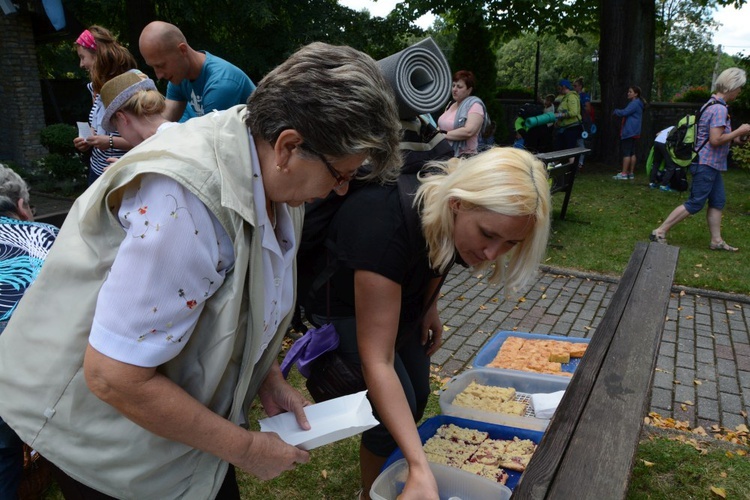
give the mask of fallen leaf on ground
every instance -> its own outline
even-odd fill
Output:
[[[714,487],[716,486],[711,486],[710,488],[711,492],[718,496],[722,498],[726,498],[726,492],[724,488]]]
[[[653,462],[645,461],[647,460],[642,460],[643,464],[648,467],[651,467],[655,465]]]
[[[328,475],[327,471],[325,469],[321,471],[321,476],[324,478],[322,479],[327,479],[327,475]]]
[[[695,379],[694,382],[695,385],[702,385],[702,382],[699,380]]]

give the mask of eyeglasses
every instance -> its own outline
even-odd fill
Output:
[[[352,175],[348,177],[341,175],[332,165],[325,157],[322,153],[314,152],[320,159],[324,164],[336,182],[334,189],[340,188],[349,183],[356,174],[356,170]]]

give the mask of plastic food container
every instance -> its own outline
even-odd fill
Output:
[[[545,431],[549,423],[549,419],[536,418],[531,402],[531,394],[540,393],[552,393],[566,389],[570,381],[568,377],[552,377],[535,373],[485,368],[468,370],[452,378],[446,385],[440,395],[439,400],[440,407],[443,414],[479,421],[504,425],[519,428]],[[482,385],[497,387],[513,387],[516,391],[516,401],[528,402],[526,413],[522,416],[485,411],[454,405],[453,402],[457,395],[469,386],[472,381]]]
[[[545,374],[516,370],[495,368],[486,366],[493,361],[497,355],[503,343],[510,337],[518,337],[526,339],[551,340],[564,341],[575,343],[590,343],[590,339],[575,337],[569,337],[509,331],[501,331],[494,335],[489,341],[477,354],[473,361],[473,368],[484,368],[492,370],[498,370],[515,373],[533,373],[540,376],[557,378],[564,377],[569,380],[570,376],[562,375]],[[580,363],[581,358],[572,358],[570,362],[562,364],[562,371],[572,374]]]
[[[538,445],[542,438],[544,432],[533,430],[516,428],[497,424],[472,420],[446,415],[438,415],[424,421],[418,428],[418,433],[423,444],[434,435],[439,427],[445,424],[453,424],[465,428],[474,429],[488,433],[489,437],[493,439],[499,439],[512,440],[514,436],[523,439],[528,439]],[[505,469],[509,476],[505,486],[512,490],[518,482],[522,473]],[[384,470],[397,461],[404,458],[400,449],[396,449],[387,460],[384,466]],[[471,476],[475,476],[477,481],[489,481],[485,478],[469,473]],[[464,472],[459,469],[455,471]]]
[[[468,472],[445,465],[430,463],[430,467],[435,477],[438,488],[440,500],[482,500],[486,499],[501,500],[508,500],[512,492],[508,487]],[[395,500],[402,491],[408,475],[408,464],[404,458],[396,461],[386,468],[376,479],[370,491],[370,498],[374,500]]]

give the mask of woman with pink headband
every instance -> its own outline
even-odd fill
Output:
[[[102,126],[105,108],[99,95],[104,84],[111,79],[137,67],[135,59],[125,47],[121,45],[107,29],[95,25],[82,32],[76,41],[76,50],[80,60],[80,67],[89,72],[92,81],[87,86],[92,96],[92,106],[88,120],[93,133],[89,138],[78,137],[74,139],[74,145],[78,151],[85,152],[91,150],[88,177],[89,184],[93,183],[113,161],[125,154],[133,146],[116,132],[108,133]]]

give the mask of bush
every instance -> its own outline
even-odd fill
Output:
[[[54,153],[66,156],[77,156],[77,151],[73,144],[73,140],[78,136],[77,128],[70,125],[60,123],[51,125],[43,129],[40,133],[41,144],[47,148],[50,153]]]
[[[65,124],[54,124],[43,129],[40,133],[40,142],[50,151],[47,155],[37,162],[29,180],[38,189],[46,191],[61,191],[65,194],[72,194],[86,185],[86,168],[82,161],[80,153],[75,149],[73,142],[78,133],[75,127]]]
[[[704,103],[710,98],[711,94],[708,88],[704,86],[699,86],[695,87],[690,87],[686,90],[679,92],[673,97],[672,101],[675,102]]]
[[[524,87],[498,87],[496,94],[497,98],[514,99],[534,99],[534,94],[533,89]]]
[[[734,165],[744,169],[750,169],[750,142],[746,142],[745,144],[731,148],[731,157]]]

